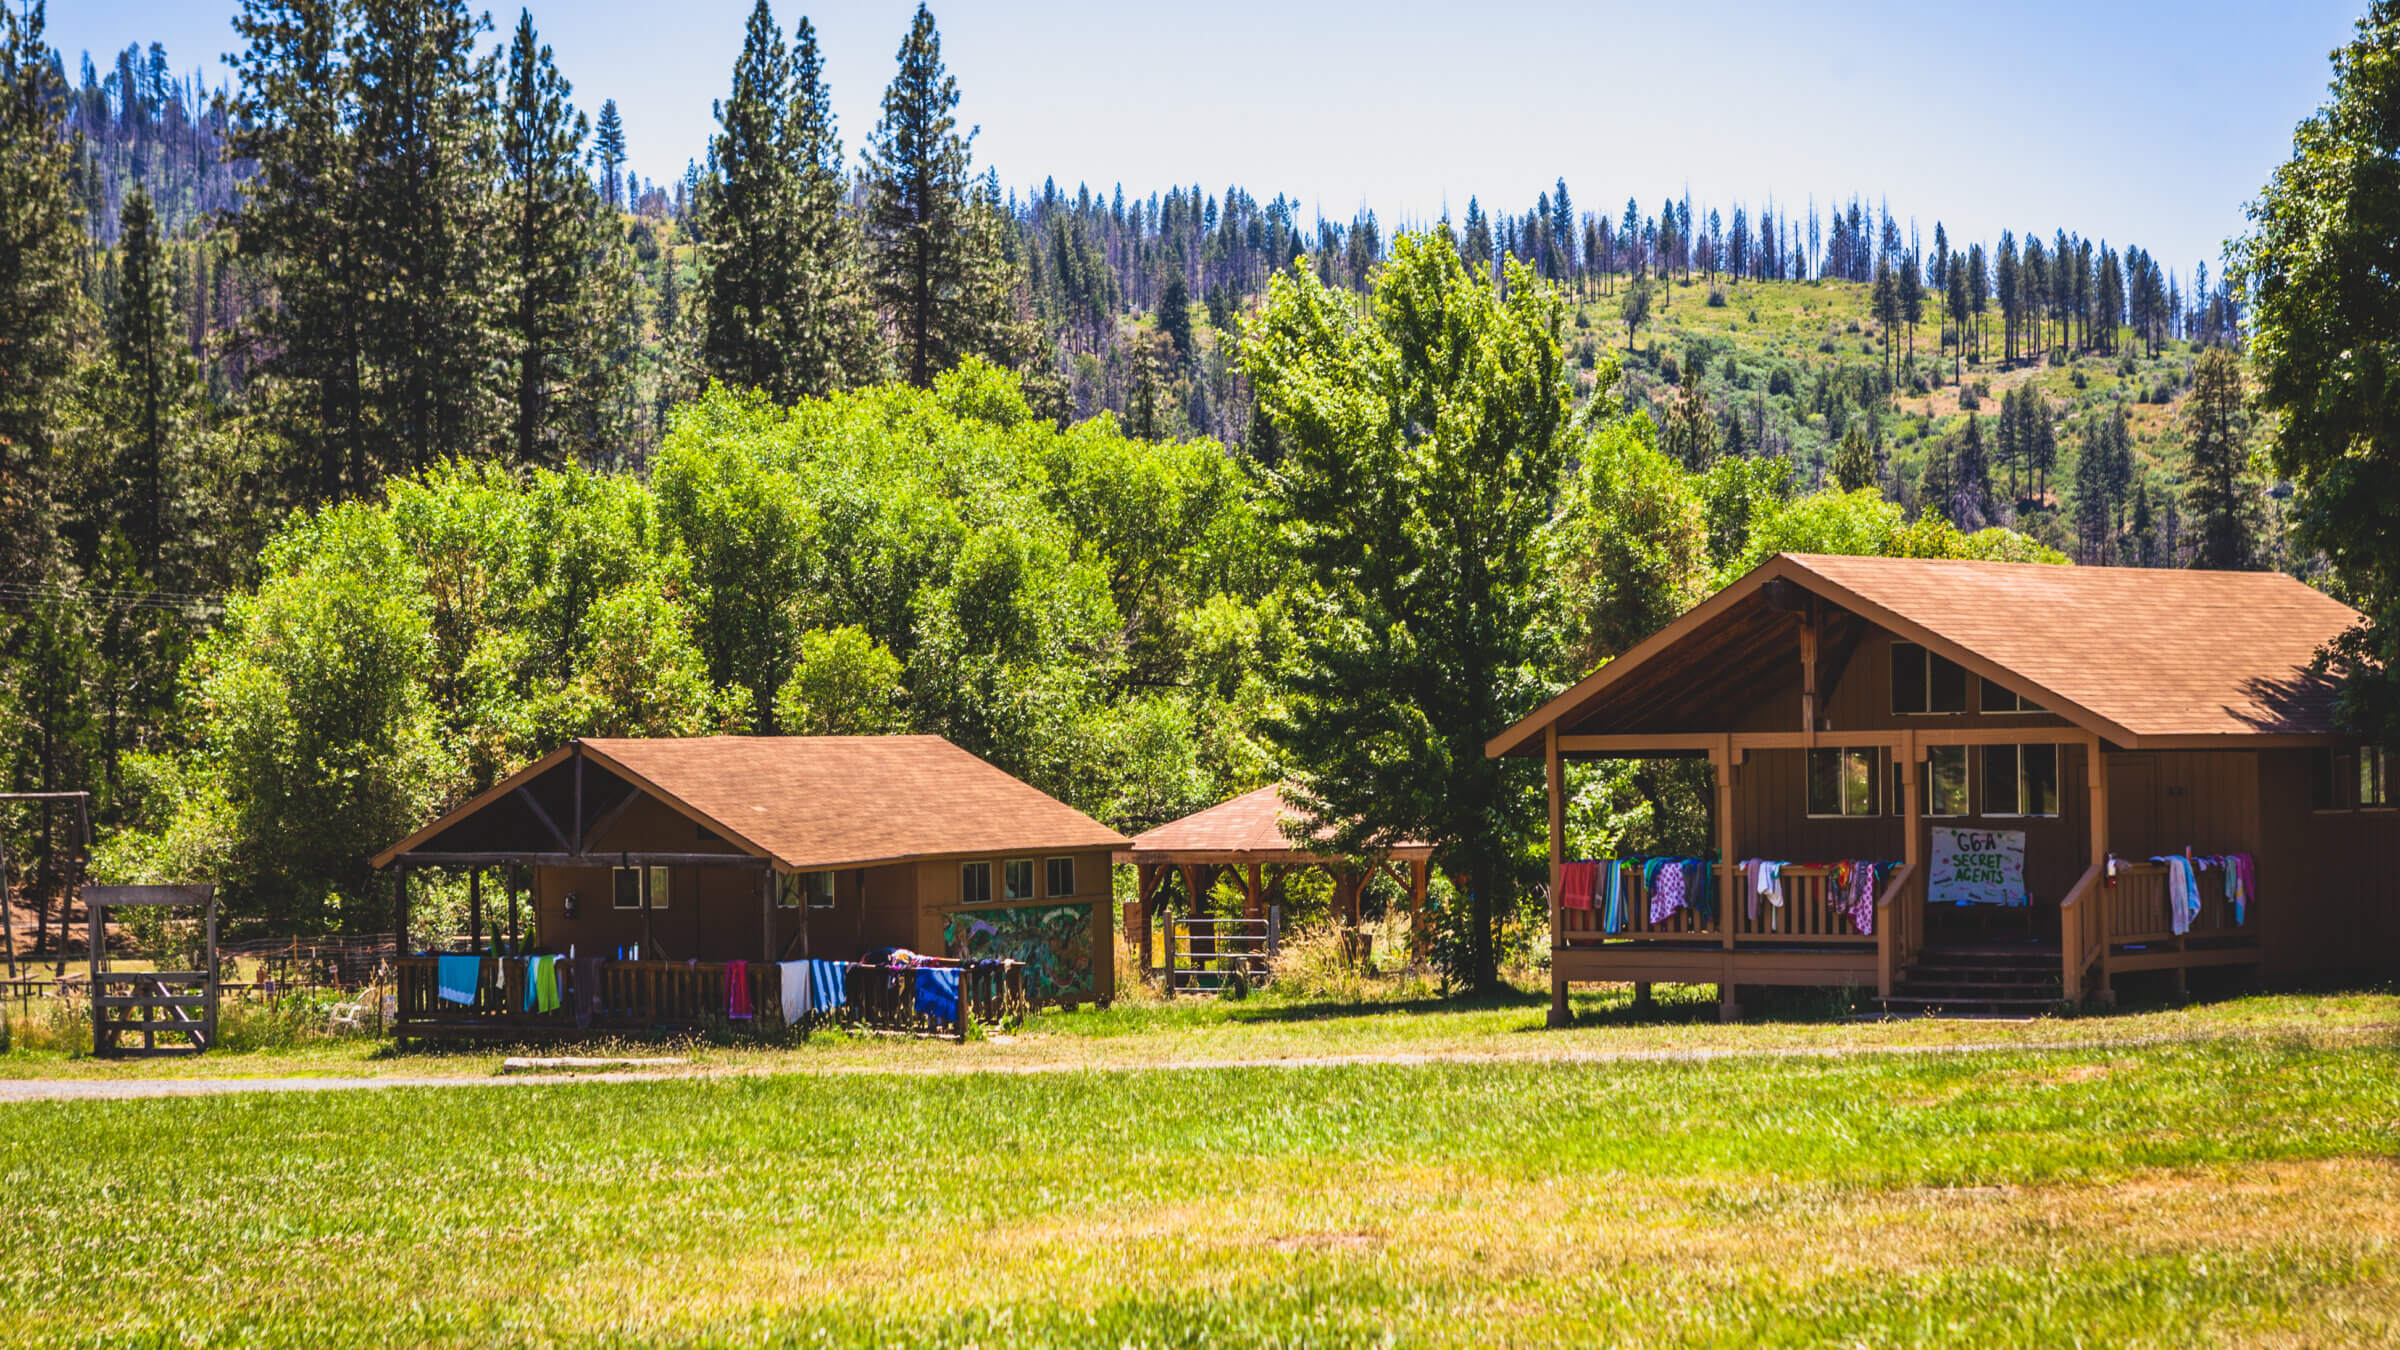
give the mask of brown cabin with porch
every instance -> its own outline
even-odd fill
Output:
[[[2400,758],[2341,733],[2333,720],[2334,683],[2311,665],[2318,650],[2360,619],[2350,608],[2282,574],[2079,568],[1969,561],[1778,555],[1493,739],[1489,754],[1544,757],[1549,770],[1554,1019],[1563,1019],[1570,983],[1712,982],[1731,1016],[1742,984],[1873,987],[1891,1006],[2020,1006],[2111,996],[2119,975],[2232,965],[2277,981],[2390,975],[2400,963]],[[1712,768],[1710,900],[1652,922],[1644,894],[1608,918],[1565,891],[1564,764],[1651,756],[1705,758]],[[1966,837],[2022,836],[2022,904],[2001,907],[1939,903],[1931,878],[1936,830]],[[2161,855],[2250,856],[2256,889],[2236,914],[2222,868],[2199,871],[2200,908],[2177,925]],[[1831,902],[1824,862],[1856,859],[1898,864],[1873,886],[1871,914]],[[1784,860],[1780,898],[1753,915],[1740,860]]]
[[[763,1000],[773,962],[806,958],[850,961],[884,947],[961,960],[995,956],[1024,962],[1026,993],[1035,1003],[1107,1002],[1114,992],[1110,854],[1125,837],[937,736],[722,737],[574,740],[374,857],[373,866],[395,870],[401,935],[403,1035],[572,1029],[561,1014],[520,1013],[512,996],[465,1008],[432,997],[433,959],[411,945],[406,882],[412,869],[465,871],[473,899],[464,951],[484,952],[486,924],[502,923],[514,951],[606,959],[612,982],[641,982],[643,1027],[691,1026],[722,1012],[726,963],[744,961]]]

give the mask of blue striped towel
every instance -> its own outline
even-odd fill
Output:
[[[838,961],[821,960],[811,962],[811,1010],[820,1013],[846,1005],[846,979],[849,963]]]
[[[959,971],[953,968],[923,967],[915,971],[915,1009],[937,1021],[956,1023],[960,1016]]]
[[[482,958],[476,955],[439,955],[437,959],[437,990],[440,1000],[472,1006],[477,1000],[481,976]]]

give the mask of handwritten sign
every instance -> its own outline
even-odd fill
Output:
[[[1932,863],[1929,882],[1931,904],[1988,904],[2011,906],[2029,903],[2024,880],[2025,836],[2023,831],[1934,828],[1932,832]]]

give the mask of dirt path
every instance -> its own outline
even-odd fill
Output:
[[[972,1074],[1025,1075],[1324,1068],[1367,1065],[1418,1066],[1446,1064],[1703,1064],[1734,1060],[1794,1061],[1907,1056],[1956,1056],[2010,1052],[2049,1053],[2151,1048],[2160,1046],[2300,1039],[2315,1043],[2362,1043],[2392,1040],[2390,1029],[2365,1027],[2301,1031],[2288,1029],[2095,1038],[2064,1042],[1971,1042],[1954,1044],[1592,1050],[1369,1052],[1319,1056],[1230,1057],[1150,1063],[1044,1062],[1018,1064],[962,1063],[907,1065],[750,1066],[679,1073],[658,1071],[529,1073],[494,1076],[273,1077],[204,1079],[0,1080],[0,1102],[130,1099],[407,1088],[508,1087],[587,1083],[640,1083],[752,1077],[815,1076],[941,1077]]]

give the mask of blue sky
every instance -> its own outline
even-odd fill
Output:
[[[1876,193],[1929,236],[1936,219],[1972,237],[2062,228],[2146,247],[2182,275],[2241,226],[2241,207],[2288,152],[2292,127],[2323,99],[2328,52],[2346,40],[2364,0],[2263,3],[2021,3],[2003,8],[1910,4],[1381,4],[1374,7],[1254,0],[1157,7],[1057,0],[1040,4],[941,3],[935,8],[967,121],[983,127],[976,153],[1012,186],[1083,181],[1145,193],[1179,183],[1288,193],[1336,218],[1371,205],[1388,222],[1462,212],[1469,194],[1520,211],[1562,174],[1583,210],[1682,193],[1711,206]],[[537,0],[529,8],[584,107],[619,101],[636,170],[663,179],[703,153],[751,0]],[[51,37],[75,70],[79,54],[160,40],[177,68],[221,76],[234,0],[52,0]],[[780,0],[775,12],[787,29],[805,11],[818,26],[845,144],[854,154],[869,132],[914,0],[805,6]],[[514,27],[513,6],[492,11],[499,29]]]

